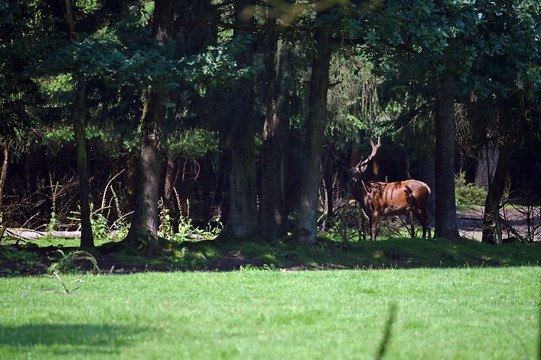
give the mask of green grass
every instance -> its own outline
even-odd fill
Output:
[[[232,253],[244,260],[244,264],[260,266],[264,264],[287,268],[293,267],[315,269],[343,268],[356,269],[411,268],[437,267],[441,268],[497,266],[509,266],[540,265],[541,257],[541,244],[511,243],[495,246],[464,239],[453,242],[444,239],[392,238],[373,242],[369,241],[363,242],[354,241],[343,243],[327,237],[320,237],[315,245],[300,245],[286,239],[270,243],[220,243],[212,240],[198,241],[171,242],[165,247],[163,256],[152,259],[146,258],[129,249],[119,248],[113,251],[106,246],[88,250],[98,259],[104,254],[117,260],[124,265],[115,267],[115,271],[128,270],[136,265],[193,270],[204,269],[214,269],[221,262],[224,255]],[[49,265],[44,265],[42,259],[35,252],[37,246],[26,248],[19,248],[2,243],[7,245],[0,247],[0,276],[14,276],[43,273]],[[48,256],[51,262],[61,261],[62,255],[79,249],[66,243],[61,252],[52,249]],[[98,265],[102,271],[108,271],[111,266],[102,265],[98,260]]]
[[[81,287],[68,295],[39,288],[63,290],[59,280],[45,276],[0,278],[0,359],[356,359],[373,359],[382,338],[390,306],[395,304],[397,310],[386,354],[387,359],[532,359],[537,357],[539,338],[539,297],[541,293],[541,269],[533,266],[518,267],[423,269],[392,269],[373,271],[340,270],[328,271],[266,271],[145,273],[107,276],[65,275],[61,277],[69,288]]]
[[[424,239],[407,237],[375,241],[341,243],[328,238],[320,238],[315,246],[302,246],[284,243],[262,244],[247,243],[234,245],[237,252],[247,257],[257,259],[260,263],[273,264],[280,266],[304,265],[310,267],[337,268],[397,268],[483,266],[509,266],[538,265],[541,260],[541,244],[531,244],[513,243],[496,246],[463,239],[456,242],[452,242],[444,239]],[[215,246],[212,241],[198,246]]]

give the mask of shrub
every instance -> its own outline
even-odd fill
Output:
[[[459,175],[455,177],[455,193],[457,205],[476,205],[483,206],[487,195],[487,192],[483,189],[478,187],[471,183],[466,183],[465,177],[464,173],[460,173]]]
[[[92,267],[92,271],[95,273],[99,273],[100,269],[94,256],[86,251],[74,251],[66,253],[60,249],[56,250],[60,254],[60,258],[58,261],[51,264],[48,269],[48,273],[58,272],[66,274],[78,273],[80,269],[79,263],[83,261],[87,261],[91,263]]]

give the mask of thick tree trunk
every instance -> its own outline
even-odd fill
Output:
[[[83,74],[78,74],[76,93],[72,115],[71,115],[77,151],[77,170],[79,181],[80,213],[81,211],[81,247],[94,247],[93,237],[91,223],[91,215],[89,198],[90,194],[89,187],[88,164],[87,157],[87,143],[85,131],[86,125],[86,86]]]
[[[301,182],[299,210],[295,226],[295,235],[300,243],[315,244],[317,232],[318,193],[321,177],[321,151],[327,112],[327,95],[329,79],[329,67],[332,50],[331,39],[331,29],[324,27],[316,27],[314,38],[317,49],[313,57],[309,100],[308,104],[309,110],[307,119],[305,165]],[[318,16],[325,15],[321,12]]]
[[[456,209],[454,179],[455,139],[456,127],[454,113],[455,80],[452,76],[448,75],[438,81],[436,87],[436,125],[435,162],[436,226],[435,235],[446,238],[451,240],[455,240],[459,238],[456,214]]]
[[[263,141],[261,153],[261,164],[262,168],[261,179],[261,188],[259,214],[259,231],[265,239],[274,239],[285,235],[287,231],[287,219],[285,197],[285,181],[289,119],[288,83],[290,74],[288,65],[291,54],[286,45],[282,44],[278,47],[275,41],[267,60],[267,69],[269,69],[266,99],[266,115],[263,133]]]
[[[142,119],[142,135],[141,150],[138,167],[138,174],[136,188],[136,196],[135,207],[130,228],[125,240],[130,247],[141,249],[148,256],[156,256],[161,252],[157,232],[159,223],[158,214],[158,207],[160,178],[162,122],[166,112],[165,104],[166,92],[159,86],[151,86],[147,91]],[[154,38],[163,45],[171,35],[171,30],[173,23],[177,2],[173,0],[156,0],[155,5],[152,34]]]
[[[231,128],[229,138],[229,143],[231,151],[231,166],[229,176],[229,215],[223,231],[218,238],[222,241],[244,241],[256,233],[257,225],[256,186],[255,151],[255,132],[253,120],[254,98],[253,80],[244,78],[237,81],[230,93],[230,103],[233,108],[231,116]],[[252,3],[248,1],[237,1],[235,5],[235,22],[239,25],[249,25],[253,23],[253,17],[246,17],[244,13],[245,7]],[[245,52],[236,56],[237,63],[242,66],[253,63],[253,44],[247,44]],[[243,36],[244,32],[236,30],[234,35]]]
[[[157,255],[160,250],[157,233],[159,224],[158,217],[158,207],[161,157],[160,152],[160,143],[162,119],[165,113],[164,101],[166,96],[162,90],[153,91],[149,88],[143,113],[142,126],[142,137],[141,150],[137,172],[135,207],[129,231],[126,238],[128,245],[134,248],[139,248],[142,244],[144,253],[149,256]]]

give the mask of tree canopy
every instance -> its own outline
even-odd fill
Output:
[[[428,158],[436,172],[431,180],[436,200],[436,234],[450,238],[457,237],[454,179],[457,168],[456,127],[455,113],[459,104],[472,109],[483,102],[499,109],[500,147],[534,153],[541,137],[539,124],[541,79],[541,5],[536,0],[362,1],[281,1],[275,0],[231,2],[226,0],[86,1],[28,0],[6,2],[0,9],[0,138],[8,139],[17,175],[26,166],[25,183],[7,185],[13,196],[25,197],[45,181],[52,186],[58,177],[88,160],[89,180],[79,171],[78,179],[90,184],[90,204],[95,203],[114,172],[128,168],[122,181],[125,213],[135,210],[134,223],[149,233],[157,248],[160,197],[175,210],[177,219],[188,214],[189,199],[199,207],[203,223],[216,215],[226,224],[222,239],[271,238],[285,236],[292,229],[300,242],[315,243],[320,215],[333,210],[333,199],[347,197],[349,171],[338,164],[354,162],[369,149],[368,140],[382,136],[393,163],[406,163],[381,176],[374,166],[374,176],[410,177],[410,170],[425,174]],[[80,155],[63,168],[53,164],[63,150],[75,147]],[[471,110],[466,117],[479,135],[470,141],[486,138],[487,122],[474,117]],[[44,150],[46,169],[31,163],[24,154]],[[148,246],[139,230],[129,245],[136,248]],[[492,196],[499,199],[502,186],[494,183]],[[23,223],[33,216],[30,211],[13,221]],[[502,163],[500,183],[507,175],[510,167]],[[47,212],[57,214],[55,201],[50,201]]]

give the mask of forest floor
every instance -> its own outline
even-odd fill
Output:
[[[505,222],[502,225],[502,233],[504,240],[517,237],[517,233],[522,236],[527,236],[529,232],[532,239],[536,242],[541,241],[541,209],[537,208],[515,207],[507,206],[500,213]],[[459,230],[461,236],[481,241],[482,237],[482,222],[484,209],[480,207],[459,207],[457,210],[457,223]]]
[[[3,241],[0,245],[0,276],[35,275],[51,272],[53,268],[60,272],[71,272],[84,271],[121,274],[149,271],[229,271],[243,269],[256,269],[311,270],[345,268],[365,269],[397,267],[478,266],[500,266],[541,262],[540,213],[539,207],[530,212],[530,223],[538,226],[532,247],[519,243],[515,247],[505,248],[481,244],[483,209],[460,207],[457,212],[457,221],[460,235],[470,240],[463,240],[457,245],[445,240],[435,240],[394,238],[375,242],[342,242],[322,237],[314,247],[300,247],[284,242],[273,244],[246,243],[238,244],[218,244],[211,240],[179,243],[175,244],[158,259],[148,259],[114,245],[82,250],[72,245],[60,246],[39,246],[39,239],[26,242]],[[524,209],[507,209],[503,216],[513,229],[522,235],[528,232],[528,214]],[[504,239],[515,237],[511,231],[503,230]]]

